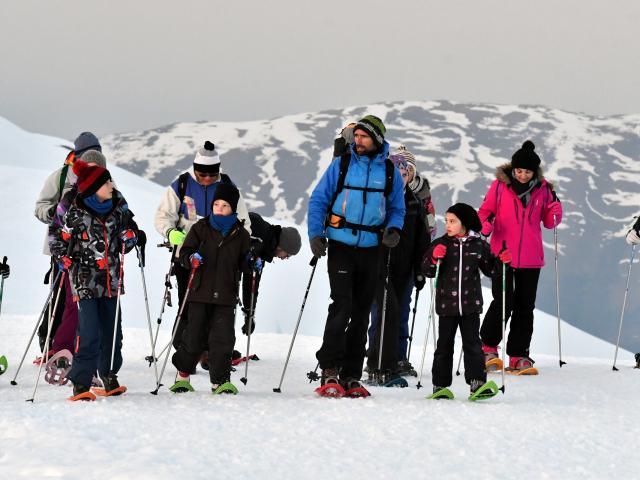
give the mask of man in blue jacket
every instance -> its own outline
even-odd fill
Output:
[[[351,145],[346,171],[341,168],[341,157],[334,158],[310,197],[308,215],[308,232],[312,253],[318,258],[328,253],[328,269],[332,301],[330,305],[321,348],[316,355],[322,370],[322,385],[334,384],[337,394],[361,388],[360,382],[365,352],[368,317],[378,281],[380,258],[380,245],[391,249],[398,244],[404,219],[405,210],[402,178],[398,170],[387,167],[389,144],[383,139],[386,130],[381,119],[369,114],[359,121],[353,129],[354,141]]]

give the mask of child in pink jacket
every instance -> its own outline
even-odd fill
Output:
[[[512,162],[497,168],[496,176],[478,212],[483,225],[482,234],[491,236],[491,249],[494,255],[499,255],[504,240],[512,256],[511,267],[507,269],[506,296],[506,318],[512,317],[506,352],[510,356],[509,369],[517,373],[527,370],[533,372],[533,360],[528,356],[533,329],[533,314],[540,271],[544,264],[541,224],[548,229],[552,229],[562,221],[562,206],[552,186],[543,176],[539,157],[536,153],[534,143],[528,140],[512,155]],[[502,280],[494,282],[492,289],[493,299],[485,316],[480,333],[487,362],[498,357],[497,347],[502,339]]]

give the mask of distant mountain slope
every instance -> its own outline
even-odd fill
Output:
[[[455,103],[446,101],[406,101],[295,115],[264,121],[232,123],[214,122],[180,123],[142,132],[114,135],[105,138],[104,143],[111,162],[165,186],[181,171],[191,165],[195,149],[207,139],[217,143],[223,159],[223,166],[246,195],[250,208],[269,216],[304,223],[309,194],[331,158],[333,139],[344,124],[371,113],[381,116],[387,127],[387,138],[393,147],[404,144],[417,155],[420,170],[427,175],[432,185],[435,205],[439,215],[454,201],[464,201],[478,207],[494,175],[495,168],[509,159],[526,138],[533,140],[542,159],[547,178],[555,182],[565,208],[565,221],[559,230],[562,314],[570,323],[608,340],[615,340],[629,252],[622,238],[625,224],[640,211],[640,161],[640,115],[594,116],[566,112],[545,107]],[[553,262],[553,234],[545,232],[547,266],[543,272],[537,306],[548,312],[555,312],[555,286]],[[623,342],[628,348],[640,350],[640,303],[632,291]],[[638,291],[638,280],[634,280],[631,287]]]

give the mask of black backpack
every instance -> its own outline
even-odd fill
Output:
[[[381,233],[384,225],[371,226],[367,225],[355,224],[347,222],[345,218],[332,213],[333,206],[338,196],[345,187],[345,181],[350,163],[351,159],[351,152],[347,151],[341,155],[340,160],[338,181],[337,182],[335,191],[329,205],[325,223],[325,227],[340,228],[351,228],[355,236],[358,230],[376,233]],[[382,192],[386,198],[391,192],[393,187],[394,171],[394,164],[387,158],[385,161],[385,185],[384,189],[365,187],[359,187],[347,185],[347,187],[353,190],[359,190],[363,192],[363,204],[366,204],[367,196],[367,192]]]

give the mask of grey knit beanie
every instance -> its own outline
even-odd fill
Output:
[[[106,159],[104,155],[100,152],[96,150],[88,150],[81,156],[81,160],[89,164],[95,164],[103,168],[106,168]]]

